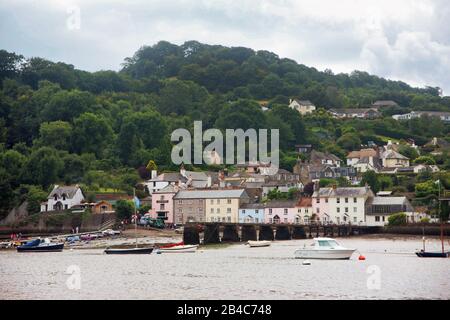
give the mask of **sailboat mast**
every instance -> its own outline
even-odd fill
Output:
[[[438,212],[440,219],[440,235],[441,239],[442,253],[445,254],[444,237],[444,227],[443,225],[444,221],[441,210],[441,182],[439,179],[439,199],[438,197],[439,204],[438,208],[439,208]]]
[[[137,215],[136,204],[135,197],[136,199],[135,192],[135,188],[133,188],[133,198],[134,210],[134,214],[135,230],[135,244],[136,248],[138,247],[137,234]]]

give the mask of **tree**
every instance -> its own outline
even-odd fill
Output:
[[[399,213],[397,214],[396,214],[389,216],[388,220],[389,226],[402,226],[407,224],[407,215],[404,213]]]
[[[130,201],[122,200],[120,200],[116,202],[115,209],[118,219],[122,220],[131,219],[133,214],[134,214],[134,204]]]
[[[4,50],[0,50],[0,86],[3,79],[8,78],[13,78],[17,77],[20,71],[21,65],[24,61],[24,57],[15,53],[11,52],[11,53]]]
[[[84,113],[79,118],[75,119],[74,124],[73,151],[74,150],[79,153],[92,153],[101,158],[104,154],[105,149],[113,142],[113,132],[110,125],[106,119],[98,115],[91,113]]]
[[[350,151],[359,150],[361,146],[361,141],[357,134],[351,133],[346,133],[337,140],[337,144],[347,151]]]
[[[78,90],[66,91],[62,90],[54,94],[45,106],[42,112],[42,116],[45,121],[55,121],[60,120],[70,122],[77,117],[89,110],[93,110],[92,108],[95,102],[93,97],[90,93],[84,92]]]
[[[414,161],[415,164],[434,165],[436,165],[436,161],[431,157],[427,156],[421,156],[417,158]]]
[[[48,147],[43,147],[33,151],[25,166],[26,170],[25,175],[25,180],[32,184],[40,185],[46,188],[57,181],[59,178],[64,165],[58,153],[55,149]]]
[[[68,122],[60,121],[55,121],[53,122],[45,122],[41,124],[39,132],[40,132],[40,138],[37,144],[43,146],[47,146],[62,150],[68,150],[70,145],[70,139],[72,135],[72,126]]]
[[[419,157],[419,155],[416,149],[406,145],[401,145],[399,148],[399,153],[407,157],[411,160],[414,160]]]
[[[361,186],[365,186],[367,184],[371,189],[374,193],[376,193],[380,191],[380,185],[377,175],[374,171],[368,171],[363,174],[361,182]]]
[[[147,163],[146,169],[150,172],[155,170],[156,171],[158,170],[157,166],[154,160],[149,160],[148,165]]]

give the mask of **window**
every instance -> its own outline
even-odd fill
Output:
[[[231,216],[228,216],[227,219],[228,222],[231,222]]]
[[[231,211],[231,208],[227,208],[227,213],[231,213],[232,209]]]
[[[320,212],[320,208],[317,208],[316,211],[317,214],[321,213]]]
[[[231,204],[232,202],[232,200],[231,199],[227,199],[227,204]]]
[[[338,199],[336,200],[339,205],[340,203],[340,198],[336,198]]]
[[[385,216],[383,216],[382,219],[383,222],[385,222]]]
[[[269,209],[269,214],[272,214],[272,209]]]
[[[286,218],[284,218],[284,223],[287,224],[288,223],[288,219]]]
[[[340,213],[340,208],[337,208],[337,213]]]
[[[220,199],[217,199],[216,203],[219,204],[220,204]]]
[[[348,203],[349,202],[349,198],[345,198],[345,203]]]
[[[354,223],[357,223],[357,217],[354,217],[353,219]]]
[[[354,203],[357,203],[357,198],[355,198],[353,199]]]
[[[210,220],[212,222],[214,222],[214,217],[211,217]]]
[[[272,224],[273,223],[273,219],[271,218],[269,218],[269,223]]]
[[[242,213],[245,214],[247,212],[244,210],[242,210]]]
[[[259,223],[259,218],[255,218],[255,222],[258,223]]]
[[[354,213],[357,213],[357,207],[354,207],[353,210]]]
[[[69,209],[68,208],[68,205],[66,203],[64,206],[65,210]]]
[[[217,208],[216,213],[220,214],[220,208]]]
[[[325,203],[328,203],[329,201],[329,199],[327,197],[325,200]]]
[[[165,210],[165,204],[160,204],[160,210]]]
[[[380,217],[379,216],[375,216],[375,220],[376,222],[380,222]]]
[[[347,206],[345,209],[345,213],[349,213],[349,208]]]
[[[163,195],[161,195],[160,198],[161,201],[165,200],[165,196]]]
[[[210,201],[211,206],[212,205],[214,204],[214,200],[212,198]]]
[[[212,213],[214,213],[214,208],[211,208],[210,211]]]
[[[320,204],[320,198],[317,198],[316,201],[317,204]]]
[[[284,209],[284,214],[287,215],[288,213],[288,209]]]
[[[182,202],[184,201],[180,200],[179,199],[178,204],[182,205],[184,203]]]

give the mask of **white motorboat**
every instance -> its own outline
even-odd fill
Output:
[[[294,255],[296,259],[313,259],[336,260],[349,260],[353,254],[357,250],[343,247],[334,239],[328,238],[316,238],[311,246],[302,248],[295,251]]]
[[[248,245],[252,248],[268,247],[271,246],[271,242],[269,241],[248,241]]]
[[[159,248],[157,251],[157,253],[191,253],[196,252],[197,248],[198,250],[198,245],[180,245],[176,246],[163,248]]]

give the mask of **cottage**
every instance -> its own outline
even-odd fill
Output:
[[[415,119],[420,118],[425,116],[438,118],[442,121],[446,123],[450,123],[450,112],[429,111],[413,111],[413,112],[405,114],[397,115],[393,115],[392,118],[398,121]]]
[[[266,204],[264,213],[265,219],[265,223],[272,224],[294,224],[296,220],[297,214],[298,212],[296,206],[298,201],[294,200],[278,200],[272,201]]]
[[[397,107],[399,106],[395,101],[389,100],[380,100],[378,101],[377,101],[372,104],[372,108],[380,109],[385,108],[393,107]]]
[[[92,207],[92,213],[97,214],[103,214],[114,213],[115,211],[112,204],[109,202],[103,200],[95,203]]]
[[[308,224],[312,222],[313,222],[313,213],[312,202],[312,198],[306,197],[304,197],[299,200],[296,205],[296,211],[297,211],[294,223],[297,224]]]
[[[55,185],[53,189],[50,193],[48,197],[46,202],[41,203],[41,212],[60,211],[67,210],[75,206],[79,205],[83,202],[85,198],[83,193],[81,189],[78,185],[74,186],[61,186]]]
[[[381,154],[382,166],[385,168],[405,168],[410,166],[410,159],[393,150],[388,149]]]
[[[348,165],[356,169],[358,172],[363,173],[369,171],[373,171],[377,172],[380,168],[380,161],[378,151],[374,149],[361,149],[363,150],[350,152],[347,157],[347,165]]]
[[[155,218],[163,219],[166,225],[171,225],[175,222],[174,215],[174,197],[178,191],[178,187],[173,185],[169,185],[161,190],[154,192],[152,196],[152,204],[151,217]]]
[[[159,191],[163,189],[169,185],[180,185],[184,184],[189,180],[179,172],[174,172],[164,173],[157,175],[156,171],[152,171],[152,175],[150,180],[146,181],[144,184],[146,188],[150,195],[151,195],[155,192]]]
[[[289,106],[290,108],[298,111],[301,115],[305,115],[313,113],[316,109],[316,106],[308,100],[304,100],[292,99],[291,98]]]
[[[367,200],[375,196],[369,187],[345,188],[334,188],[321,188],[315,191],[312,197],[312,201],[313,213],[324,223],[337,223],[335,224],[350,223],[357,224],[366,222],[365,212],[365,208]]]
[[[310,159],[310,163],[316,165],[328,165],[338,167],[342,166],[341,165],[342,161],[340,158],[333,154],[329,153],[316,151],[315,150],[311,152]]]
[[[312,147],[313,148],[311,144],[299,144],[301,145],[296,145],[295,148],[296,152],[297,152],[301,154],[308,154],[312,151]]]
[[[239,223],[264,223],[264,215],[265,205],[261,203],[248,203],[240,206],[239,211]]]

